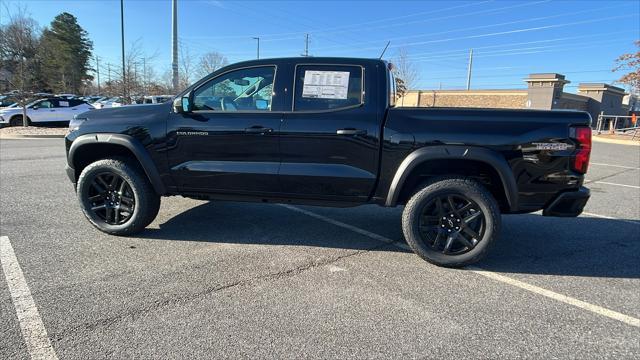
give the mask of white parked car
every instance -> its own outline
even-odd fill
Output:
[[[166,102],[172,100],[174,96],[172,95],[157,95],[153,96],[144,96],[142,104],[157,104]]]
[[[37,124],[46,123],[65,123],[70,121],[77,114],[94,109],[92,106],[80,100],[57,98],[47,98],[34,101],[26,106],[27,110],[27,116],[29,123]],[[23,114],[23,107],[13,107],[11,108],[5,108],[0,110],[0,126],[20,126],[23,122],[22,118]]]
[[[99,101],[92,104],[93,107],[97,109],[116,107],[122,106],[123,103],[122,98],[118,97],[112,97],[114,98],[109,98],[105,100]]]

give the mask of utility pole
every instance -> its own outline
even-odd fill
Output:
[[[178,93],[179,84],[178,63],[178,32],[177,25],[178,27],[177,18],[177,0],[172,0],[172,84],[174,93]]]
[[[127,88],[126,84],[125,61],[125,48],[124,25],[124,6],[123,4],[124,0],[120,0],[121,20],[121,42],[122,64],[122,76],[123,96],[123,100],[126,104],[127,100]]]
[[[261,58],[260,57],[260,38],[258,37],[253,37],[253,39],[257,40],[257,59]]]
[[[308,57],[309,56],[308,51],[309,36],[308,32],[306,35],[305,33],[305,50],[303,55],[304,57]]]
[[[99,58],[100,57],[96,56],[96,65],[97,79],[98,95],[100,95],[100,71]]]
[[[466,90],[470,90],[471,76],[472,71],[473,53],[473,49],[470,49],[468,64],[468,70],[467,79]]]

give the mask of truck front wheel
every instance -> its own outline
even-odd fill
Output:
[[[130,235],[141,231],[154,220],[159,210],[160,204],[160,196],[155,191],[141,168],[133,160],[119,159],[105,159],[94,162],[84,168],[78,180],[77,193],[81,208],[89,221],[98,229],[106,233],[117,235]]]
[[[478,182],[471,179],[453,177],[435,179],[428,183],[410,198],[403,211],[402,224],[405,239],[415,253],[430,263],[447,267],[460,267],[477,262],[485,255],[498,236],[500,229],[500,214],[497,202],[488,190]]]

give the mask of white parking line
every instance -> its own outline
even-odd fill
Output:
[[[640,167],[636,167],[628,166],[618,165],[603,163],[599,163],[591,162],[590,165],[603,166],[613,167],[627,169],[640,169]]]
[[[629,316],[600,306],[591,304],[583,301],[536,286],[496,273],[475,267],[469,267],[467,268],[475,273],[512,286],[565,303],[602,316],[622,322],[635,327],[640,327],[640,319]],[[409,246],[405,243],[399,243],[389,238],[368,231],[324,216],[313,212],[289,205],[282,204],[279,205],[296,212],[304,214],[323,221],[355,232],[369,237],[373,239],[394,245],[401,248],[410,250]]]
[[[567,304],[610,318],[627,324],[636,327],[640,327],[640,319],[629,316],[600,306],[595,305],[558,293],[536,286],[493,272],[484,270],[476,267],[468,267],[471,271],[494,280],[520,288]]]
[[[640,186],[623,184],[615,183],[600,181],[596,181],[592,183],[600,184],[616,186],[632,188],[636,189],[640,189]]]
[[[30,355],[32,359],[44,359],[48,360],[57,359],[57,355],[53,349],[48,335],[41,318],[14,252],[13,248],[7,236],[0,236],[0,260],[16,312],[23,337]]]
[[[588,212],[584,212],[580,215],[585,215],[587,216],[601,218],[615,220],[632,224],[636,225],[640,225],[640,221],[636,221],[632,220],[619,218],[608,216],[592,213]]]

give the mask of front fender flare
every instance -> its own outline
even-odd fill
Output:
[[[502,155],[495,151],[480,147],[451,145],[439,145],[420,148],[408,155],[398,168],[391,183],[385,204],[387,206],[393,206],[397,205],[399,195],[406,180],[414,168],[420,164],[430,160],[456,159],[473,160],[483,162],[494,168],[500,177],[510,209],[513,211],[517,210],[518,202],[517,184],[511,168],[506,160]]]
[[[72,142],[68,155],[68,162],[70,165],[74,164],[75,153],[88,144],[105,143],[122,146],[126,148],[132,152],[140,164],[151,183],[155,191],[160,195],[164,195],[166,190],[156,166],[146,148],[136,139],[128,135],[121,134],[102,133],[98,134],[89,134],[81,135]]]

